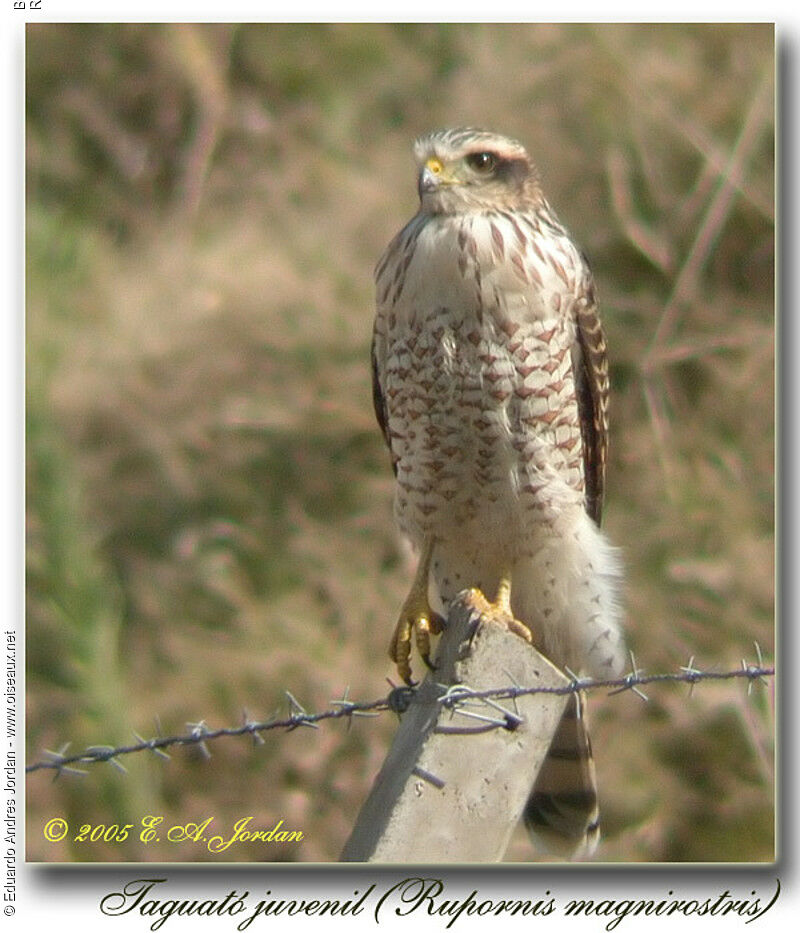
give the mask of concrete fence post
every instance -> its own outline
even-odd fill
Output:
[[[567,701],[567,694],[538,693],[496,702],[510,713],[507,727],[494,727],[482,717],[504,720],[502,710],[485,701],[472,701],[452,711],[439,701],[448,688],[460,683],[478,692],[506,685],[564,687],[571,682],[533,647],[495,623],[482,624],[478,613],[464,595],[453,603],[439,646],[436,671],[429,673],[402,717],[394,740],[339,860],[384,863],[498,862],[503,856],[552,739]]]

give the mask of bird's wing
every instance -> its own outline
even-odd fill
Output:
[[[391,452],[391,443],[388,426],[389,416],[385,398],[380,381],[380,366],[378,356],[379,351],[378,346],[379,338],[375,329],[372,336],[371,353],[372,395],[375,414],[385,441]],[[397,472],[396,464],[392,456],[392,464],[395,476]]]
[[[598,314],[592,282],[590,277],[586,285],[585,297],[576,302],[576,341],[572,355],[581,428],[586,496],[585,506],[588,514],[599,526],[601,519],[604,494],[608,441],[608,406],[609,384],[606,342]]]

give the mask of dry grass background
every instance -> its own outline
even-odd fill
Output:
[[[285,688],[313,711],[349,689],[352,699],[375,699],[386,691],[388,637],[410,579],[410,560],[391,523],[391,471],[371,409],[368,360],[374,263],[390,236],[415,210],[411,138],[438,125],[479,124],[517,135],[537,158],[551,203],[593,260],[612,357],[613,419],[607,530],[625,551],[630,645],[647,671],[675,670],[693,654],[699,667],[729,669],[759,645],[773,655],[773,33],[770,26],[346,25],[327,26],[30,25],[27,40],[27,254],[28,760],[51,748],[130,742],[133,731],[175,733],[201,718],[218,727],[285,709]],[[105,764],[82,778],[34,774],[28,780],[28,858],[35,860],[335,860],[386,749],[395,725],[389,716],[266,736],[263,747],[228,739],[214,744],[211,759],[181,750],[168,762],[132,755],[127,776]],[[758,861],[773,857],[772,687],[746,695],[742,683],[651,688],[646,705],[630,693],[592,703],[606,830],[601,856],[610,861]],[[280,820],[306,834],[302,846],[238,846],[216,857],[193,845],[46,843],[41,828],[54,815],[79,824],[135,823],[148,812],[172,824],[214,817],[220,830],[249,814],[261,828]],[[521,834],[507,857],[531,857]]]

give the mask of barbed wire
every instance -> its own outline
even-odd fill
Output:
[[[252,720],[245,714],[241,726],[210,728],[206,722],[188,723],[189,731],[183,734],[146,739],[134,731],[135,743],[119,746],[94,745],[72,754],[67,754],[69,743],[58,751],[44,750],[46,758],[26,767],[26,773],[48,770],[61,774],[85,775],[87,771],[73,766],[108,762],[123,772],[127,770],[119,759],[127,755],[148,751],[163,759],[170,759],[166,749],[178,746],[196,746],[204,756],[210,757],[207,743],[223,737],[251,736],[254,742],[264,744],[263,732],[278,730],[293,731],[301,727],[318,728],[322,721],[345,719],[350,727],[353,717],[372,717],[388,710],[400,715],[411,705],[417,686],[396,686],[390,682],[391,689],[385,697],[366,702],[350,701],[348,687],[341,698],[332,700],[326,710],[309,713],[288,689],[285,693],[289,706],[289,714],[260,722]],[[631,652],[631,672],[621,677],[608,679],[580,678],[567,669],[571,682],[561,686],[525,686],[514,683],[490,689],[475,690],[464,684],[440,685],[442,692],[438,699],[444,708],[477,721],[481,724],[470,728],[439,726],[438,731],[454,733],[480,732],[496,728],[516,729],[523,721],[517,712],[503,707],[497,702],[537,694],[566,695],[582,691],[607,689],[612,696],[631,690],[646,702],[648,698],[641,688],[649,685],[668,683],[687,683],[691,694],[695,685],[703,682],[742,679],[747,682],[748,694],[756,682],[766,683],[766,679],[775,675],[774,667],[764,665],[759,644],[755,644],[757,663],[751,664],[742,659],[740,668],[722,672],[702,670],[695,666],[693,657],[675,673],[646,674],[639,669]],[[484,706],[484,712],[475,712],[475,704]]]

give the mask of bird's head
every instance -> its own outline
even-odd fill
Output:
[[[514,140],[488,131],[470,128],[461,128],[437,131],[418,138],[413,147],[418,166],[418,188],[422,211],[429,213],[458,213],[468,211],[492,209],[519,209],[539,206],[542,202],[537,173],[524,147]]]

